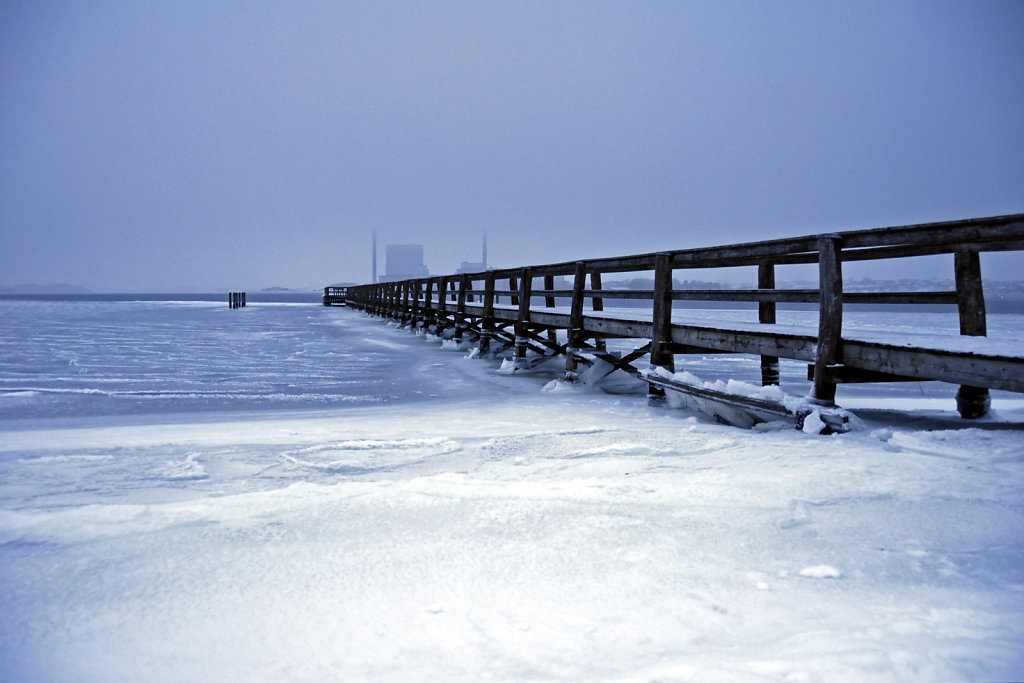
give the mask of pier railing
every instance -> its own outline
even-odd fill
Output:
[[[347,298],[347,292],[348,288],[343,286],[337,286],[335,287],[329,286],[324,288],[323,303],[325,306],[340,305],[346,304]]]
[[[687,390],[671,380],[677,354],[698,353],[752,354],[760,357],[762,385],[779,384],[779,357],[807,362],[813,385],[810,404],[834,407],[837,383],[856,382],[939,380],[961,385],[956,401],[963,417],[978,417],[988,412],[990,388],[1024,392],[1024,348],[1012,352],[978,338],[965,345],[964,338],[987,336],[980,252],[1024,251],[1024,214],[835,233],[724,246],[680,250],[458,274],[349,287],[343,296],[348,305],[458,338],[478,338],[481,356],[507,349],[519,363],[527,363],[531,348],[535,355],[565,354],[567,380],[575,378],[578,364],[600,357],[619,369],[643,376],[650,384],[650,397],[658,399],[666,387]],[[843,334],[843,305],[852,303],[957,305],[961,339],[937,336],[928,342],[874,341]],[[952,253],[954,289],[939,291],[850,292],[843,289],[843,264],[899,259]],[[757,302],[756,325],[673,322],[673,302]],[[672,283],[675,273],[715,268],[756,268],[756,288],[728,290],[679,288]],[[779,303],[817,303],[819,313],[816,335],[775,324]],[[777,288],[777,266],[817,264],[818,288]],[[652,289],[608,289],[601,286],[604,274],[652,274]],[[650,341],[622,359],[606,352],[604,338],[640,338]],[[605,300],[633,300],[629,307],[606,311]],[[647,368],[632,364],[646,356]]]

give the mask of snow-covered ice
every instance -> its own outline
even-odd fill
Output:
[[[261,304],[231,312],[221,303],[0,302],[0,660],[0,681],[266,680],[1020,680],[1024,673],[1024,408],[1012,393],[996,397],[996,417],[973,424],[958,421],[950,386],[859,387],[839,401],[858,412],[863,424],[841,437],[807,434],[777,423],[743,431],[682,410],[652,409],[619,378],[614,392],[552,383],[552,368],[501,375],[499,365],[346,309]],[[700,378],[718,381],[710,365],[692,370]],[[729,370],[741,376],[749,367],[737,360]]]

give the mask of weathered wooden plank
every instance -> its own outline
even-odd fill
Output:
[[[762,386],[778,385],[780,380],[779,367],[779,360],[778,356],[762,355],[760,359],[761,380]],[[763,262],[758,264],[758,288],[762,291],[774,291],[776,286],[775,277],[775,265],[771,262]],[[776,324],[776,298],[758,300],[758,319],[760,324]],[[818,293],[814,291],[815,299]]]
[[[955,254],[954,264],[957,300],[961,335],[978,336],[985,336],[987,332],[986,313],[982,282],[979,253],[971,251],[961,250]]]
[[[904,245],[932,245],[940,243],[953,244],[1024,239],[1024,213],[1015,215],[923,224],[885,228],[843,232],[844,247],[852,248]]]
[[[1024,250],[1024,239],[999,239],[995,241],[952,241],[895,246],[871,247],[849,250],[844,249],[843,260],[848,261],[878,260],[931,255],[950,254],[962,249],[980,252],[992,252]]]
[[[586,276],[586,269],[584,261],[577,261],[574,272],[570,318],[568,328],[568,347],[566,355],[565,377],[566,381],[577,381],[578,351],[585,341],[583,330],[584,304],[584,291]]]
[[[926,380],[943,381],[961,385],[980,384],[990,388],[1024,393],[1024,359],[980,354],[967,354],[936,349],[914,348],[849,340],[845,340],[843,350],[844,364],[851,367]]]
[[[432,298],[433,296],[433,290],[436,280],[435,278],[427,278],[425,285],[424,302],[423,306],[424,310],[424,326],[429,326],[436,323],[436,314],[433,308]]]
[[[674,342],[694,347],[712,349],[732,353],[758,355],[768,355],[798,360],[813,361],[815,357],[816,341],[815,336],[772,332],[762,332],[739,330],[730,330],[690,325],[673,325],[672,338]]]
[[[439,314],[444,315],[447,309],[448,276],[440,276],[438,284],[438,306],[437,310]]]
[[[845,383],[905,382],[913,381],[917,382],[921,379],[902,375],[894,375],[886,373],[856,368],[845,365],[826,368],[831,381],[838,384]],[[814,365],[810,364],[807,376],[808,381],[814,381],[815,375]]]
[[[819,281],[820,285],[819,324],[815,362],[815,381],[811,398],[823,405],[834,405],[836,386],[829,378],[826,370],[829,366],[841,362],[843,297],[841,261],[840,254],[842,238],[837,235],[821,235],[819,239]]]
[[[634,338],[651,338],[652,326],[651,322],[622,320],[614,318],[603,318],[595,316],[586,316],[584,323],[584,331],[591,334],[599,334],[611,337]]]
[[[454,340],[461,343],[465,329],[465,325],[468,283],[466,275],[462,274],[459,281],[456,306]]]
[[[479,351],[479,355],[483,357],[487,356],[490,351],[490,344],[494,334],[494,320],[495,278],[493,271],[486,273],[484,284],[484,291],[481,315],[481,322]]]
[[[520,270],[519,280],[518,309],[516,331],[515,359],[519,362],[526,358],[528,344],[527,344],[529,325],[531,318],[530,311],[532,283],[533,279],[531,267],[525,267]]]
[[[656,254],[653,300],[650,364],[652,368],[660,368],[674,373],[674,356],[668,345],[671,341],[672,317],[672,256],[667,253]],[[648,388],[648,400],[657,402],[665,399],[664,388],[651,382]]]
[[[766,302],[789,303],[817,303],[820,299],[819,291],[808,289],[758,289],[718,290],[674,290],[671,298],[676,301]],[[952,291],[909,291],[905,292],[844,292],[844,303],[869,304],[956,304],[958,295]],[[590,296],[599,293],[603,298],[629,300],[653,300],[653,290],[584,290],[584,296]]]
[[[984,336],[988,333],[979,254],[975,251],[960,249],[954,255],[954,268],[958,299],[957,300],[961,335],[972,336]],[[984,416],[989,412],[991,401],[988,389],[971,383],[960,386],[956,396],[957,408],[962,417],[966,419],[974,419]]]
[[[565,313],[552,312],[541,309],[533,309],[530,314],[530,322],[545,327],[557,329],[568,329],[570,315]]]

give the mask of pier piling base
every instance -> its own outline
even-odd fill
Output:
[[[967,419],[977,419],[983,417],[988,414],[991,406],[991,399],[989,389],[969,386],[961,386],[956,395],[956,401],[957,409],[962,418]]]

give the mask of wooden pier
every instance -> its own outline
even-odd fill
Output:
[[[337,306],[346,305],[347,297],[347,287],[331,287],[329,286],[324,288],[323,303],[324,306]]]
[[[507,353],[521,368],[558,354],[565,356],[565,380],[576,381],[580,365],[600,361],[647,381],[649,401],[662,401],[666,390],[678,391],[699,401],[740,411],[756,420],[790,415],[800,427],[812,412],[830,431],[845,431],[848,415],[835,404],[837,384],[934,380],[960,385],[956,404],[963,418],[979,418],[990,410],[989,388],[1024,393],[1024,349],[987,339],[980,252],[1024,251],[1024,214],[836,233],[752,243],[580,261],[353,286],[340,293],[325,290],[324,305],[340,303],[461,341],[477,342],[480,356]],[[675,374],[677,355],[694,354],[749,354],[760,357],[762,386],[779,384],[779,358],[806,361],[813,391],[797,406],[752,395],[730,394],[685,382]],[[961,335],[921,334],[905,339],[843,332],[843,304],[945,304],[958,309]],[[844,292],[843,263],[900,259],[952,253],[954,290],[938,291]],[[672,315],[675,302],[757,302],[757,317],[748,324],[675,322]],[[711,268],[756,268],[756,288],[728,290],[685,289],[673,286],[674,273]],[[817,263],[817,289],[779,289],[775,284],[777,266]],[[818,304],[817,330],[776,325],[776,310],[779,303]],[[652,290],[603,289],[601,277],[610,273],[653,276]],[[606,351],[606,338],[634,338],[647,342],[622,357]],[[628,307],[605,310],[606,300],[632,300]],[[572,285],[557,289],[556,278]]]

